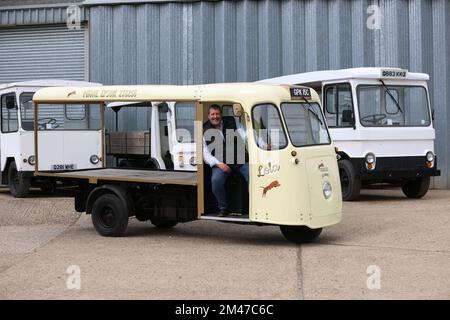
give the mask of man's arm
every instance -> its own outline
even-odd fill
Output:
[[[220,163],[220,161],[212,155],[208,148],[205,140],[203,138],[203,156],[204,160],[211,168],[215,166]]]

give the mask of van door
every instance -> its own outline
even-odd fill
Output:
[[[256,105],[252,111],[253,132],[249,132],[250,160],[250,220],[278,224],[290,224],[297,225],[306,224],[310,210],[308,180],[305,175],[306,169],[306,153],[291,146],[288,141],[287,134],[282,124],[281,114],[278,108],[271,104]]]
[[[1,137],[0,142],[1,158],[0,162],[1,166],[6,165],[6,159],[9,157],[13,157],[16,161],[17,170],[20,170],[22,162],[20,161],[20,136],[18,132],[19,131],[18,106],[15,92],[8,93],[5,93],[0,96],[0,103],[1,107],[0,111],[1,123]],[[2,167],[2,171],[7,169]]]

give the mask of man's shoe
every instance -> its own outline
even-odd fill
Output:
[[[224,217],[228,216],[228,212],[227,209],[219,209],[218,217]]]

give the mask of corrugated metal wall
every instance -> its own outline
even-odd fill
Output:
[[[425,1],[420,0],[338,1],[311,0],[307,1],[283,0],[195,2],[189,3],[153,3],[137,5],[95,6],[90,8],[90,80],[109,84],[155,83],[180,84],[239,81],[250,81],[287,74],[307,71],[366,66],[385,66],[406,68],[414,72],[424,72],[431,74],[430,89],[432,102],[436,110],[437,141],[436,146],[442,177],[435,180],[435,187],[450,187],[450,116],[450,2],[445,0]],[[129,129],[147,119],[134,111],[129,111],[122,125]],[[380,21],[372,10],[371,5],[378,5]],[[374,21],[379,23],[380,28],[372,28]]]

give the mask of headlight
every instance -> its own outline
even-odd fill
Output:
[[[197,164],[196,159],[194,156],[190,158],[189,162],[191,166],[196,166]]]
[[[331,197],[332,193],[332,189],[331,184],[327,181],[326,180],[323,184],[323,194],[325,198],[325,199],[329,199]]]
[[[426,153],[426,158],[428,162],[433,162],[434,160],[434,153],[430,151]]]
[[[372,153],[368,153],[367,155],[366,153],[365,159],[366,163],[370,164],[374,164],[376,159],[375,155]]]
[[[92,155],[90,158],[90,162],[95,165],[99,163],[100,160],[98,156],[96,155]]]
[[[28,158],[28,162],[30,165],[34,165],[35,163],[35,156],[33,155]]]

